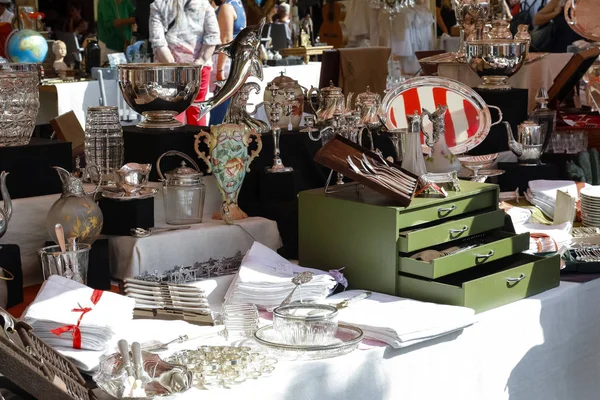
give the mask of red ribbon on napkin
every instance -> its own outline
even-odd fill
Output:
[[[72,331],[73,341],[73,348],[77,349],[81,349],[81,332],[79,328],[81,322],[85,314],[93,310],[89,307],[79,308],[75,308],[70,311],[75,312],[80,312],[81,314],[78,320],[76,325],[68,325],[49,331],[59,337],[62,333]],[[91,297],[91,302],[95,305],[97,304],[102,296],[103,292],[102,290],[94,290]]]

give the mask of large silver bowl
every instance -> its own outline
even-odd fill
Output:
[[[470,68],[480,76],[483,80],[483,84],[479,86],[480,89],[499,90],[506,90],[512,88],[508,82],[508,78],[516,73],[521,67],[525,61],[527,50],[527,40],[512,40],[491,39],[487,40],[466,41],[466,61]]]
[[[119,86],[125,100],[129,106],[144,117],[143,121],[137,125],[138,127],[160,129],[180,127],[182,123],[173,118],[186,110],[194,101],[199,91],[201,76],[200,66],[189,64],[141,64],[123,64],[118,66],[119,74]]]

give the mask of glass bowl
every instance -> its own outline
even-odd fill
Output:
[[[294,304],[275,308],[273,312],[273,328],[286,344],[299,345],[317,345],[326,342],[335,336],[338,326],[337,318],[338,312],[337,308],[333,306],[318,304]]]

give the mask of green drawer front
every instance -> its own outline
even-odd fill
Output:
[[[497,209],[497,191],[493,190],[489,190],[472,196],[436,203],[430,207],[411,209],[399,213],[397,223],[399,229],[416,226],[434,221],[440,221],[460,215],[483,209]]]
[[[399,252],[406,253],[434,246],[438,244],[447,242],[492,230],[504,226],[505,213],[502,209],[490,212],[484,213],[465,218],[453,220],[439,225],[407,232],[401,232],[398,242]]]
[[[432,279],[436,279],[448,275],[473,267],[489,263],[493,261],[519,253],[529,248],[529,233],[518,234],[503,232],[496,232],[498,240],[455,254],[438,258],[430,262],[426,262],[420,261],[406,257],[399,257],[399,271],[405,273]]]
[[[469,307],[474,309],[478,313],[538,294],[544,291],[558,286],[560,282],[560,258],[558,254],[546,258],[525,254],[519,254],[495,263],[474,273],[469,277],[468,271],[455,275],[464,275],[460,278],[468,279],[460,285],[450,279],[444,283],[445,278],[438,281],[431,281],[413,277],[399,276],[398,281],[398,294],[403,297],[407,297],[425,301]],[[489,275],[485,275],[486,269],[490,270]]]

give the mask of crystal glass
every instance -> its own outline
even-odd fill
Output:
[[[62,252],[58,245],[41,248],[38,252],[41,262],[44,281],[52,275],[59,275],[64,277],[81,283],[86,284],[87,280],[87,276],[89,259],[90,244],[78,244],[78,249],[73,251]]]
[[[224,333],[227,339],[232,338],[250,338],[259,327],[259,315],[257,307],[253,304],[224,304],[221,313],[223,325],[225,326]]]
[[[566,149],[566,136],[569,134],[562,132],[563,133],[556,132],[553,136],[552,140],[553,146],[553,152],[557,154],[561,154],[565,153]]]
[[[40,68],[38,64],[20,64],[2,63],[0,67],[0,146],[21,146],[29,144],[34,129],[39,108],[39,75]]]
[[[568,132],[566,135],[566,153],[569,154],[575,154],[581,151],[581,146],[579,142],[579,137],[578,132]]]
[[[124,148],[122,130],[119,118],[118,108],[113,106],[99,106],[97,107],[89,107],[87,111],[85,133],[85,155],[87,165],[96,165],[101,169],[101,182],[107,182],[113,180],[113,172],[122,167],[124,160]]]
[[[273,328],[281,337],[285,343],[295,345],[305,345],[303,344],[315,345],[320,344],[330,339],[335,335],[338,326],[337,319],[338,312],[336,307],[318,304],[295,304],[276,308],[273,310]]]

